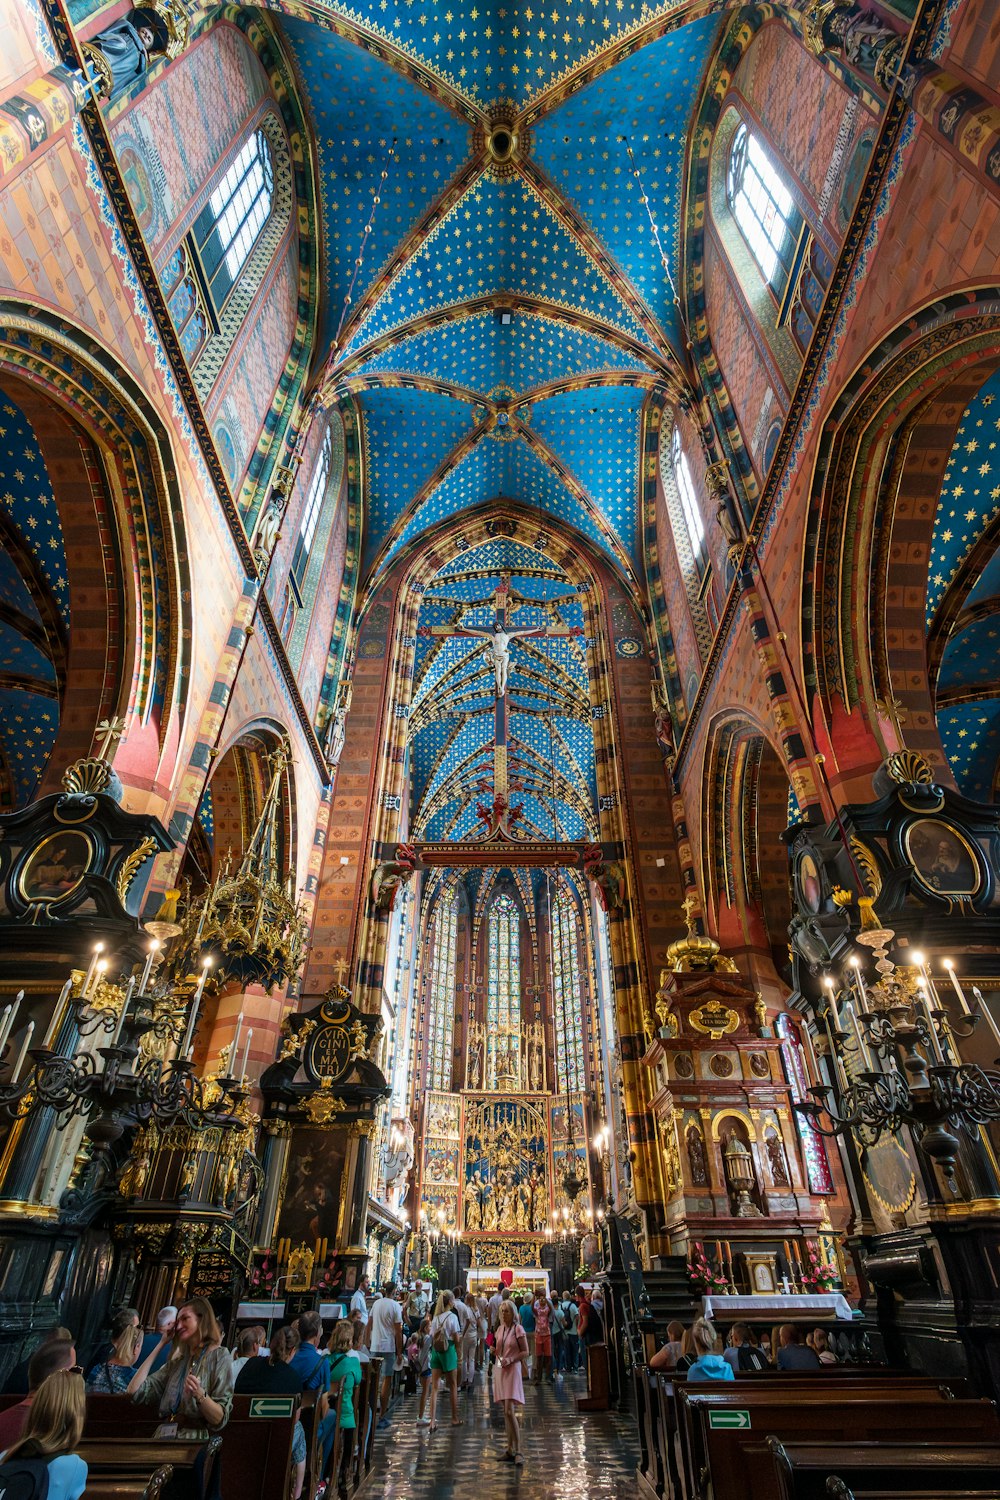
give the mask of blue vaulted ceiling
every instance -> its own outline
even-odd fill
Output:
[[[670,276],[677,277],[683,165],[692,115],[724,16],[685,18],[685,6],[624,0],[542,8],[527,3],[433,6],[418,0],[367,0],[354,5],[275,2],[315,130],[324,231],[321,264],[325,350],[320,382],[327,401],[353,396],[360,410],[366,460],[361,583],[368,586],[388,562],[470,509],[503,497],[563,521],[638,594],[642,589],[639,512],[643,408],[654,389],[676,395],[686,387],[687,354],[674,311]],[[499,162],[489,143],[499,124],[511,131],[516,144],[509,161]],[[490,430],[500,409],[513,442],[496,442]],[[622,137],[627,137],[638,167],[637,182]]]
[[[1000,527],[1000,375],[999,371],[988,379],[963,413],[945,472],[932,538],[926,618],[932,636],[939,618],[947,614],[953,622],[941,658],[936,682],[937,722],[946,754],[960,790],[974,800],[992,801],[1000,787],[1000,546],[983,560],[981,550]]]

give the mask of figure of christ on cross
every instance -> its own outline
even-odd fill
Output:
[[[527,629],[512,629],[509,622],[510,592],[510,572],[503,572],[493,597],[494,619],[489,629],[455,626],[421,626],[417,634],[436,637],[479,637],[485,639],[486,662],[494,668],[495,683],[494,778],[492,809],[480,806],[480,816],[487,825],[487,838],[494,836],[499,828],[508,833],[508,821],[514,817],[509,802],[507,750],[508,742],[507,691],[510,660],[510,645],[513,640],[531,637],[565,637],[582,635],[581,627],[560,625]]]

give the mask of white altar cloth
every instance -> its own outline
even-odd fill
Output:
[[[832,1315],[841,1320],[851,1321],[855,1313],[841,1292],[796,1295],[714,1295],[701,1298],[703,1314],[706,1318],[718,1317],[724,1320],[732,1316],[755,1314],[777,1315],[793,1315],[797,1318],[810,1313]]]

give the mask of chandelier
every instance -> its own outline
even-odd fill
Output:
[[[296,976],[306,949],[307,926],[300,904],[295,900],[291,872],[283,883],[279,873],[279,818],[282,779],[292,759],[285,741],[267,758],[271,776],[259,819],[237,870],[231,873],[229,858],[205,893],[189,904],[183,927],[183,952],[208,951],[222,974],[238,979],[243,987],[256,983],[269,990]]]
[[[839,987],[832,976],[827,975],[824,1020],[836,1089],[826,1084],[809,1088],[814,1100],[794,1105],[820,1133],[829,1136],[851,1132],[863,1147],[872,1147],[883,1135],[907,1126],[924,1154],[939,1167],[954,1193],[957,1189],[954,1178],[960,1143],[955,1131],[1000,1120],[1000,1071],[962,1062],[957,1047],[985,1020],[1000,1048],[1000,1035],[978,989],[973,990],[978,1009],[972,1009],[950,962],[946,964],[962,1017],[956,1024],[942,1004],[932,975],[921,954],[913,954],[913,965],[896,965],[887,954],[895,931],[879,926],[870,897],[861,897],[862,929],[856,941],[873,949],[878,980],[867,987],[858,957],[851,958],[848,975]]]

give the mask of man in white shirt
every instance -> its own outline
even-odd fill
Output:
[[[395,1297],[395,1283],[391,1281],[385,1283],[380,1294],[371,1307],[366,1332],[366,1341],[372,1355],[382,1356],[382,1373],[380,1395],[378,1430],[386,1430],[390,1425],[388,1410],[394,1364],[402,1358],[403,1340],[402,1308]]]
[[[463,1298],[461,1288],[455,1288],[454,1293],[455,1302],[454,1311],[459,1321],[461,1336],[459,1344],[459,1389],[471,1389],[474,1383],[476,1346],[478,1338],[476,1316],[473,1310]]]
[[[363,1325],[367,1324],[369,1316],[367,1301],[367,1295],[370,1289],[370,1279],[366,1273],[362,1278],[351,1299],[349,1312],[357,1312]]]

